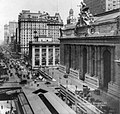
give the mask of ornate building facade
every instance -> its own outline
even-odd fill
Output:
[[[46,67],[50,67],[48,68],[53,67],[57,67],[59,65],[60,57],[60,51],[59,47],[60,49],[59,44],[60,46],[59,42],[52,41],[52,38],[48,37],[42,37],[37,39],[40,39],[37,41],[30,42],[29,46],[30,50],[30,54],[29,54],[32,61],[32,66],[33,70],[35,68]]]
[[[5,24],[4,27],[4,43],[7,44],[9,43],[9,25]]]
[[[67,24],[62,30],[62,34],[60,38],[59,37],[60,43],[60,65],[59,70],[62,72],[66,73],[79,80],[81,80],[85,83],[94,88],[99,88],[106,91],[107,93],[108,94],[116,98],[120,98],[120,94],[119,90],[120,86],[120,79],[119,74],[120,68],[119,64],[120,52],[120,23],[119,25],[120,13],[118,12],[110,12],[102,14],[102,16],[92,18],[92,22],[91,19],[90,14],[88,17],[88,9],[85,5],[85,7],[81,7],[83,8],[80,13],[80,17],[77,24],[72,24],[74,25]],[[87,19],[85,19],[85,15],[87,15]]]
[[[30,10],[23,10],[22,13],[19,14],[18,21],[18,27],[19,31],[18,35],[19,37],[19,41],[18,41],[21,48],[21,52],[25,54],[26,53],[28,53],[29,49],[29,41],[33,41],[33,40],[35,36],[40,37],[44,35],[46,37],[51,37],[53,41],[58,41],[59,34],[60,36],[59,30],[62,26],[63,25],[63,21],[62,21],[60,16],[59,13],[55,13],[55,16],[51,16],[47,13],[43,12],[45,13],[37,12],[39,13],[31,13]]]

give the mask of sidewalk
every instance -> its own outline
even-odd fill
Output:
[[[63,73],[58,70],[54,70],[54,72],[53,79],[54,77],[57,81],[58,82],[59,82],[64,85],[66,85],[66,80],[68,80],[68,84],[70,85],[74,85],[78,87],[79,88],[81,88],[82,85],[84,85],[86,84],[82,81],[73,77],[69,76],[68,79],[66,79],[63,77],[64,73]],[[104,102],[106,102],[108,106],[109,106],[116,110],[116,114],[120,114],[118,111],[119,111],[119,101],[118,101],[115,99],[109,96],[108,96],[106,92],[101,91],[100,95],[97,95],[93,93],[92,96],[94,97],[92,98],[99,99]]]
[[[62,76],[64,76],[64,73],[63,73],[58,70],[54,69],[55,70],[49,70],[49,75],[50,73],[52,77],[56,80],[55,82],[51,82],[51,84],[45,85],[45,82],[41,82],[41,81],[34,83],[34,81],[31,82],[31,80],[29,84],[25,86],[25,87],[29,86],[27,87],[32,86],[30,87],[35,89],[35,90],[40,88],[50,91],[54,92],[55,90],[54,88],[58,86],[59,86],[60,82],[62,85],[66,85],[67,80],[68,80],[68,85],[74,85],[78,87],[79,88],[80,88],[84,85],[82,84],[86,84],[84,82],[78,79],[74,78],[70,76],[69,75],[68,79],[67,79]],[[100,95],[98,95],[92,94],[92,95],[95,99],[99,99],[104,102],[107,102],[108,106],[113,107],[116,111],[117,113],[115,114],[119,114],[118,112],[119,102],[114,99],[111,97],[106,94],[108,93],[103,92],[102,91]],[[19,79],[15,74],[15,70],[13,69],[12,68],[13,75],[14,76],[10,77],[9,82],[13,82],[17,81],[17,82],[21,81]],[[3,85],[10,86],[15,86],[13,87],[17,86],[21,86],[17,83],[7,83]],[[39,84],[39,86],[36,85]]]

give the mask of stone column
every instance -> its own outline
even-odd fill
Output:
[[[103,48],[105,47],[101,47],[100,56],[101,63],[101,67],[99,68],[101,68],[100,73],[100,79],[101,85],[103,88],[104,82],[104,78],[103,67],[104,69],[103,57],[102,48]]]
[[[95,48],[95,78],[97,75],[97,47],[93,47]]]
[[[71,45],[71,68],[73,68],[73,45]]]
[[[80,50],[79,45],[76,45],[76,69],[79,70],[79,58]]]
[[[92,73],[92,49],[90,45],[89,50],[89,72],[91,76]]]
[[[66,66],[66,44],[64,44],[64,66]]]
[[[40,46],[39,49],[39,64],[42,65],[42,46]]]
[[[81,54],[80,52],[81,56],[81,78],[83,78],[83,46],[81,46]]]
[[[76,45],[74,45],[74,69],[78,68],[75,66],[77,66],[76,61],[77,59],[76,54],[77,56],[77,52],[76,48],[77,50]]]
[[[35,64],[35,46],[32,46],[32,68],[34,68]]]
[[[87,46],[87,72],[89,75],[89,46]]]
[[[53,66],[55,66],[55,46],[53,46]]]
[[[99,50],[97,46],[96,48],[96,67],[95,65],[96,69],[96,76],[98,79],[98,70],[99,72],[98,68],[99,58]]]
[[[79,67],[79,78],[80,80],[81,72],[81,46],[79,44],[78,48],[79,48],[78,52],[79,50],[78,54],[79,60],[79,65],[78,63]]]
[[[115,54],[113,46],[111,49],[111,82],[114,82],[115,80],[115,60],[114,62],[115,58]]]
[[[71,46],[67,45],[67,52],[66,59],[67,57],[66,62],[67,62],[66,65],[66,72],[69,73],[70,62],[69,64],[69,62],[70,50],[69,51],[70,47]]]
[[[98,54],[98,72],[97,75],[98,73],[99,84],[101,87],[101,54],[100,47],[97,48]]]
[[[74,44],[72,48],[73,48],[72,54],[73,60],[73,70],[75,67],[75,58],[76,60],[75,55],[75,46]]]
[[[49,48],[50,47],[46,46],[46,66],[48,66],[48,62],[49,56],[48,58],[49,54]]]

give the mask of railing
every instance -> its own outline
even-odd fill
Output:
[[[87,114],[105,114],[95,106],[83,98],[76,94],[74,93],[73,95],[73,92],[69,92],[71,91],[67,88],[66,88],[62,85],[60,85],[61,90],[64,91],[65,95],[66,93],[66,99],[68,96],[72,99],[74,99],[75,104],[79,104],[79,106],[84,107],[85,112],[87,112]],[[76,107],[77,107],[77,106],[76,105]]]
[[[51,81],[52,79],[52,77],[45,72],[41,70],[39,70],[39,73],[45,78]]]
[[[20,105],[22,106],[22,111],[23,109],[24,114],[34,114],[33,110],[28,101],[24,93],[20,93],[18,96],[18,100],[20,101]]]
[[[73,77],[78,78],[79,76],[79,71],[75,70],[74,70],[70,68],[70,75],[75,76]]]
[[[86,74],[85,75],[85,82],[89,84],[96,89],[99,88],[99,79],[95,77],[91,77],[90,75]]]
[[[62,72],[66,73],[66,66],[60,65],[59,66],[59,71]]]

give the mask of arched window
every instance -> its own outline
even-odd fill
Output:
[[[108,84],[111,80],[111,52],[109,50],[105,50],[103,53],[103,66],[104,80],[104,86],[103,84],[104,88],[108,88]]]

